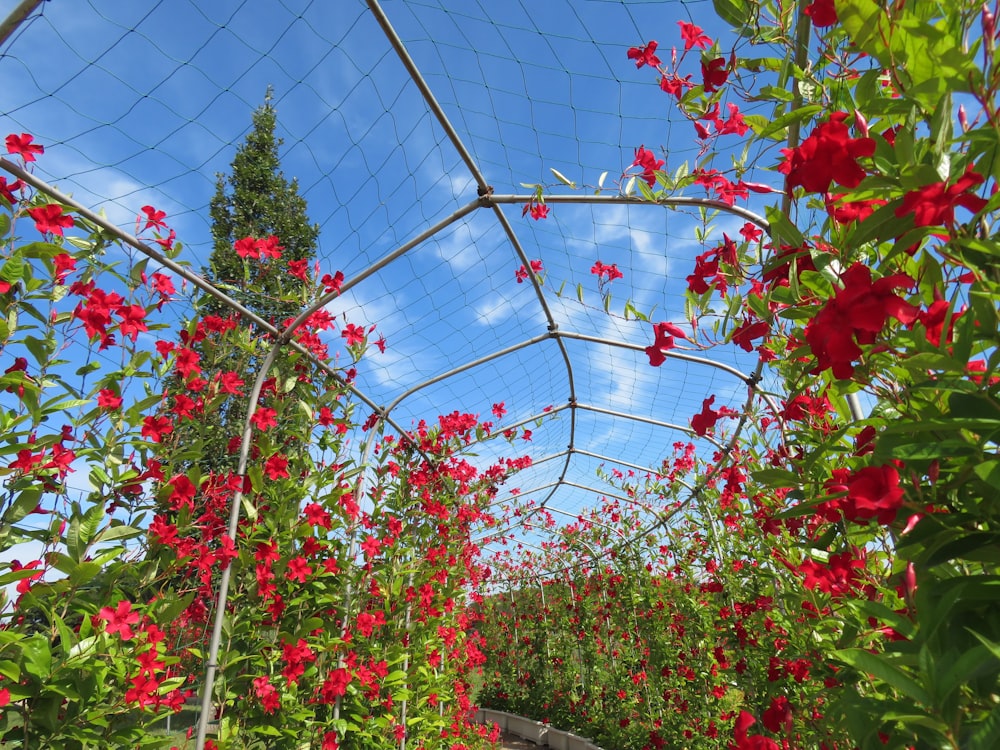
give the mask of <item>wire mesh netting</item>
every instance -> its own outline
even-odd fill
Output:
[[[4,44],[0,61],[7,82],[0,92],[7,132],[29,132],[47,149],[35,173],[128,231],[141,205],[165,209],[184,247],[181,257],[199,270],[211,252],[209,200],[269,86],[273,88],[284,173],[296,179],[312,220],[321,226],[318,260],[323,271],[343,270],[350,290],[329,306],[342,322],[374,327],[386,350],[372,349],[359,365],[356,387],[404,428],[456,410],[494,417],[496,430],[515,429],[513,442],[470,447],[483,463],[499,451],[533,457],[504,496],[551,507],[559,519],[572,520],[609,490],[596,476],[600,465],[655,471],[689,433],[690,419],[713,394],[716,405],[744,410],[755,359],[733,347],[685,352],[652,369],[643,349],[652,342],[651,321],[686,323],[683,294],[707,221],[696,208],[667,209],[622,194],[638,146],[664,154],[667,171],[699,156],[691,125],[670,110],[670,99],[625,56],[628,47],[675,35],[677,21],[697,20],[709,1],[548,3],[348,2],[225,0],[209,4],[187,1],[94,2],[40,4]],[[543,221],[521,215],[537,184],[545,186],[550,213]],[[738,232],[745,219],[725,214],[713,221],[709,243]],[[539,530],[510,517],[500,534],[535,544]],[[591,269],[597,261],[616,265],[624,277],[602,284]],[[581,188],[574,191],[553,176],[553,168]],[[0,1],[0,17],[11,13],[16,3]],[[538,273],[515,274],[538,260]],[[709,453],[719,446],[698,440]]]

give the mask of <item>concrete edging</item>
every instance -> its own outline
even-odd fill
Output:
[[[603,750],[588,739],[562,730],[555,729],[544,723],[506,712],[489,709],[478,709],[473,717],[476,722],[482,724],[496,724],[502,732],[514,735],[542,747],[547,747],[553,750]]]

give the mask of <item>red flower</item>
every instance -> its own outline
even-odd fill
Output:
[[[636,65],[637,69],[647,65],[654,68],[661,65],[661,61],[655,54],[658,44],[656,41],[650,41],[643,47],[633,47],[628,49],[627,54],[628,59],[636,60]]]
[[[323,703],[334,703],[337,697],[345,695],[347,687],[351,681],[351,674],[347,669],[341,668],[336,668],[330,672],[324,681],[320,691]]]
[[[288,262],[288,266],[289,274],[305,282],[309,282],[308,273],[308,259],[302,259],[300,260],[292,260]]]
[[[134,341],[136,340],[139,332],[149,331],[144,319],[146,314],[145,308],[139,305],[123,306],[118,307],[117,314],[121,317],[121,321],[119,325],[119,330],[123,336]]]
[[[128,600],[122,600],[117,603],[115,610],[110,607],[103,607],[98,614],[98,618],[107,622],[105,632],[109,634],[119,633],[123,640],[130,640],[134,635],[130,626],[139,622],[140,614],[131,611],[132,605]]]
[[[190,510],[194,510],[194,498],[197,488],[191,480],[184,474],[179,474],[172,478],[166,485],[171,488],[171,493],[168,498],[171,508],[178,511],[185,507]]]
[[[624,277],[622,273],[618,268],[616,264],[606,265],[599,260],[591,267],[590,272],[603,280],[605,277],[608,282]]]
[[[722,407],[718,410],[713,410],[710,406],[714,403],[715,395],[703,400],[702,411],[692,417],[691,422],[692,429],[698,436],[705,436],[709,430],[713,428],[719,419],[723,417],[733,416],[737,413],[727,407]]]
[[[355,324],[348,324],[342,331],[341,336],[346,339],[348,347],[357,344],[363,344],[365,340],[365,332],[363,327],[356,326]]]
[[[62,237],[64,228],[69,228],[75,224],[72,216],[63,214],[63,207],[57,204],[47,204],[47,205],[28,209],[27,213],[34,219],[36,228],[40,233],[51,233]]]
[[[57,284],[63,284],[67,275],[76,269],[76,259],[71,255],[67,253],[61,253],[53,257],[54,272],[54,278]]]
[[[688,338],[681,328],[669,322],[661,322],[654,325],[654,343],[645,349],[650,361],[650,365],[656,367],[662,365],[666,358],[664,353],[675,347],[675,337],[684,339]]]
[[[748,730],[757,721],[751,714],[743,709],[737,718],[734,727],[734,737],[736,744],[729,746],[734,750],[780,750],[780,746],[772,740],[758,735],[752,736],[747,735]]]
[[[523,265],[515,272],[515,276],[517,283],[521,283],[529,277],[529,272]],[[538,276],[543,270],[543,266],[541,261],[537,259],[529,261],[531,272]]]
[[[877,207],[885,205],[886,201],[882,199],[873,199],[839,203],[844,194],[826,194],[826,206],[827,210],[835,221],[841,224],[845,224],[857,221],[862,221],[870,216]]]
[[[786,159],[778,168],[786,177],[786,190],[790,191],[797,186],[801,186],[808,192],[827,193],[833,181],[850,188],[857,187],[867,174],[857,162],[857,158],[873,156],[876,142],[871,137],[851,138],[844,121],[849,115],[845,112],[834,112],[827,121],[817,126],[801,145],[794,149],[783,149]]]
[[[23,190],[24,185],[20,180],[16,180],[12,183],[8,183],[5,177],[0,176],[0,196],[4,197],[8,203],[12,204],[16,203],[18,199],[14,196],[13,191],[18,190],[18,191]]]
[[[807,6],[803,11],[806,15],[810,17],[815,27],[827,27],[836,24],[839,20],[837,16],[835,7],[834,0],[814,0],[811,5]]]
[[[501,402],[492,404],[492,413],[499,419],[503,417],[507,413],[504,402]]]
[[[371,558],[378,554],[381,544],[380,540],[374,536],[369,534],[360,545],[365,554],[366,558]]]
[[[6,146],[8,153],[17,154],[21,156],[25,162],[30,162],[35,161],[35,154],[39,154],[44,153],[44,147],[31,141],[35,140],[31,134],[23,133],[19,136],[15,134],[10,134],[6,136]]]
[[[896,274],[872,281],[870,270],[861,263],[857,263],[841,275],[843,285],[806,326],[805,337],[817,361],[817,370],[830,368],[837,379],[851,378],[854,370],[853,361],[861,355],[860,345],[872,344],[890,316],[907,325],[916,320],[919,309],[894,293],[896,289],[910,288],[914,280],[902,274]]]
[[[733,331],[731,338],[732,343],[736,344],[742,348],[745,352],[751,352],[753,348],[752,340],[766,336],[769,331],[769,326],[766,321],[758,320],[754,322],[749,318],[746,318],[740,327]]]
[[[256,240],[252,237],[247,237],[237,240],[234,244],[234,249],[237,255],[242,258],[251,258],[255,259],[259,258],[259,253],[256,246]]]
[[[288,460],[286,457],[279,454],[276,454],[269,457],[265,463],[264,470],[268,477],[273,480],[281,478],[288,478],[289,474],[287,470]]]
[[[254,413],[251,419],[252,423],[260,430],[266,430],[277,425],[276,416],[276,411],[268,407],[259,407]]]
[[[122,398],[113,391],[109,389],[101,389],[98,395],[97,403],[99,408],[104,409],[117,409],[121,407],[122,403]]]
[[[530,214],[532,219],[536,220],[547,218],[549,210],[549,208],[546,204],[536,203],[529,208]]]
[[[948,301],[939,299],[931,303],[926,310],[920,311],[917,316],[917,321],[924,325],[926,338],[931,344],[939,346],[952,342],[954,323],[964,313],[964,309],[960,309],[952,314],[945,331],[945,323],[950,305]]]
[[[166,417],[147,416],[143,420],[143,425],[141,429],[141,435],[148,438],[153,442],[161,442],[164,435],[170,434],[173,430],[173,425],[170,419]]]
[[[807,589],[823,591],[836,598],[852,595],[858,588],[861,581],[859,573],[865,569],[865,561],[862,553],[858,557],[852,550],[843,553],[831,555],[827,563],[820,563],[808,558],[797,569],[806,575],[803,584]],[[780,731],[768,724],[767,713],[763,719],[770,730],[775,732]]]
[[[984,178],[970,168],[950,187],[944,182],[938,182],[927,185],[917,190],[908,192],[904,197],[902,203],[895,211],[897,218],[912,214],[915,226],[951,226],[954,222],[954,211],[956,206],[960,206],[974,213],[981,211],[987,204],[987,200],[968,192],[984,182]]]
[[[679,100],[681,99],[685,88],[691,88],[695,85],[689,81],[691,75],[681,78],[675,74],[661,77],[659,84],[661,89],[666,93],[674,95]]]
[[[787,733],[791,732],[792,720],[792,707],[787,697],[780,695],[772,698],[770,705],[762,716],[762,720],[766,728],[770,731],[776,734]]]
[[[681,36],[685,43],[685,51],[689,50],[695,47],[703,49],[712,45],[712,39],[703,33],[702,28],[690,23],[680,21],[678,24],[681,30]]]
[[[635,159],[632,166],[641,166],[643,170],[642,176],[651,188],[655,185],[656,181],[655,171],[660,169],[665,165],[665,160],[657,160],[652,152],[645,149],[644,146],[640,146],[635,152]]]
[[[891,465],[865,467],[853,473],[845,469],[834,470],[832,479],[826,483],[826,489],[832,493],[846,493],[841,497],[837,497],[820,504],[819,510],[827,520],[838,521],[842,518],[855,523],[866,524],[873,519],[883,526],[894,521],[903,502],[903,489],[899,486],[899,472]]]
[[[313,571],[304,557],[298,556],[289,561],[286,571],[287,577],[291,580],[304,583],[309,575],[311,575]]]
[[[325,293],[339,293],[341,289],[345,277],[342,271],[338,271],[332,276],[326,273],[321,279],[321,283],[323,284]]]
[[[707,65],[704,59],[701,63],[704,91],[710,93],[715,91],[726,82],[728,75],[725,58],[719,57],[708,61]]]
[[[166,216],[166,212],[157,209],[147,204],[140,209],[146,216],[146,222],[143,228],[143,231],[152,227],[156,229],[167,229],[166,224],[162,221]],[[142,217],[139,217],[138,221],[142,221]]]

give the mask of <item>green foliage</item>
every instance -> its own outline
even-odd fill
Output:
[[[217,175],[216,191],[210,203],[213,249],[205,275],[218,283],[233,297],[268,321],[277,324],[300,312],[309,289],[287,274],[287,262],[306,260],[311,265],[315,256],[319,226],[308,222],[306,200],[299,195],[296,179],[288,181],[281,170],[279,150],[283,140],[275,136],[277,113],[272,103],[272,93],[269,88],[264,103],[253,112],[251,130],[235,155],[229,176]],[[233,243],[247,237],[262,239],[276,236],[282,249],[282,264],[270,265],[247,262],[236,253]],[[207,312],[222,310],[217,302],[208,301]],[[252,295],[243,291],[248,285],[256,288]]]

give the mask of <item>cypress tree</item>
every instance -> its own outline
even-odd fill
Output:
[[[277,114],[272,102],[272,90],[268,88],[263,104],[253,112],[251,130],[237,150],[228,176],[219,173],[210,207],[213,248],[203,274],[225,293],[280,329],[302,311],[312,296],[312,284],[288,272],[290,261],[304,262],[309,275],[315,256],[319,226],[308,222],[306,200],[299,194],[297,181],[284,178],[278,152],[283,140],[275,136]],[[192,420],[176,420],[171,442],[181,450],[181,466],[200,468],[200,474],[235,470],[238,457],[232,442],[241,435],[246,412],[246,394],[257,376],[261,360],[274,340],[213,297],[206,295],[197,303],[197,316],[203,320],[208,316],[232,319],[239,330],[238,342],[207,333],[204,323],[200,328],[189,327],[181,339],[198,354],[202,377],[209,381],[221,372],[235,372],[244,382],[243,395],[221,395],[211,387],[201,393],[204,409]],[[276,236],[281,259],[242,257],[236,250],[237,243],[246,238],[261,240]],[[167,390],[182,393],[185,387],[173,376]]]
[[[235,155],[229,176],[217,174],[216,191],[210,203],[213,245],[206,276],[224,286],[231,295],[270,322],[279,324],[302,310],[301,284],[296,288],[297,279],[287,273],[287,261],[314,261],[319,226],[308,222],[306,201],[299,193],[296,179],[286,180],[281,169],[278,149],[284,141],[275,137],[276,111],[272,104],[273,92],[268,88],[264,102],[253,114],[251,130]],[[252,263],[239,256],[234,248],[236,242],[247,237],[262,239],[271,236],[278,237],[284,263]],[[246,294],[246,285],[255,286],[254,294]]]

